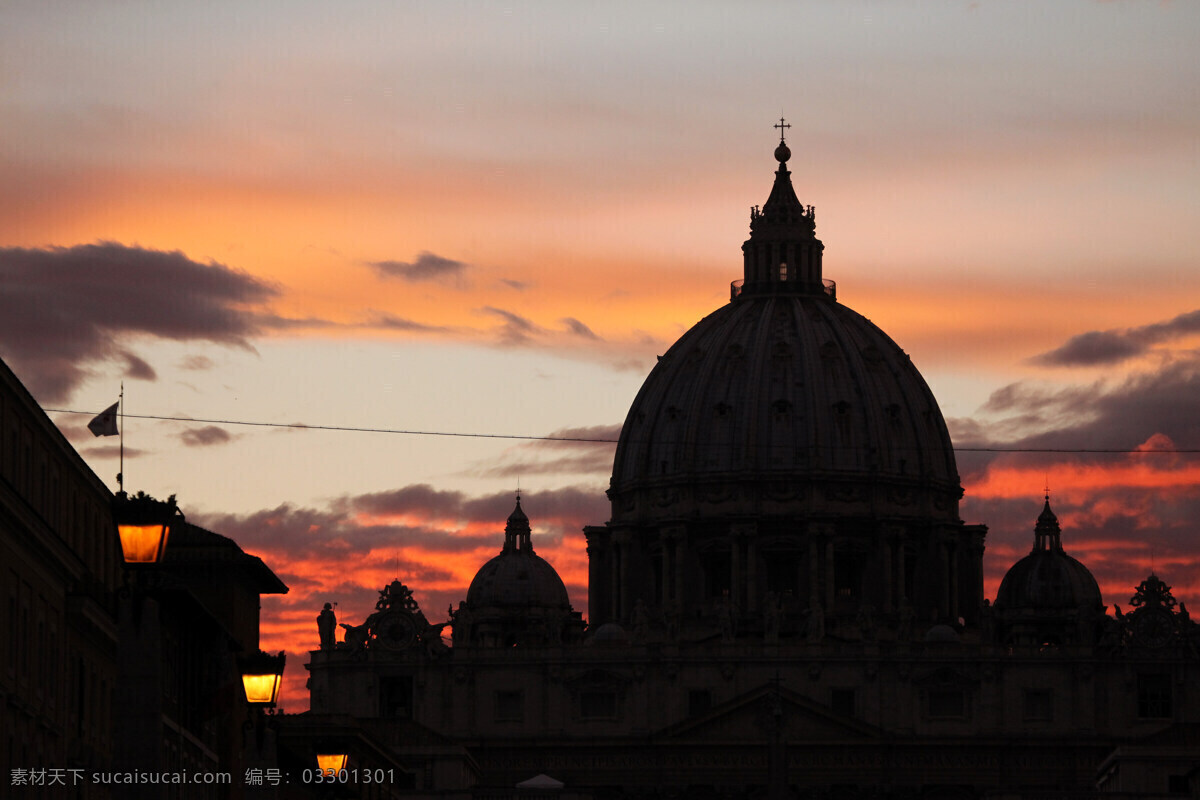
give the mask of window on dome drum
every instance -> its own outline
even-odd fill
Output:
[[[582,719],[589,720],[617,719],[617,698],[614,691],[594,690],[581,692],[579,696],[580,702],[580,715]]]
[[[728,552],[722,551],[702,553],[701,561],[705,582],[706,596],[711,599],[720,598],[728,594],[731,588],[731,564]]]
[[[797,579],[800,561],[798,553],[785,551],[771,551],[763,554],[766,570],[767,590],[781,596],[789,592],[795,593],[797,586]]]
[[[779,266],[779,281],[788,281],[788,266],[786,262],[781,262]]]
[[[834,567],[834,586],[837,599],[842,600],[857,598],[861,591],[865,558],[863,553],[847,550],[839,550],[835,552]]]
[[[855,690],[852,688],[833,688],[831,691],[831,707],[834,712],[841,715],[851,717],[855,715]]]
[[[652,556],[651,562],[654,586],[654,598],[663,598],[663,557],[661,553],[657,553]]]
[[[380,716],[388,718],[407,719],[412,717],[413,695],[413,678],[409,676],[393,676],[391,677],[382,677],[379,684],[380,702]]]
[[[706,689],[693,689],[688,691],[688,716],[695,717],[706,713],[712,708],[712,699],[711,692]]]
[[[494,719],[498,722],[522,722],[524,718],[524,693],[520,690],[500,690],[495,693]]]
[[[1023,721],[1053,721],[1053,695],[1051,689],[1038,689],[1025,689],[1023,695]]]
[[[932,719],[961,719],[966,717],[966,701],[964,692],[960,689],[931,689],[928,693],[928,716]]]
[[[1171,718],[1173,711],[1171,678],[1169,674],[1163,673],[1144,673],[1137,676],[1137,686],[1138,716],[1142,718]]]

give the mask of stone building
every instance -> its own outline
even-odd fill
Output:
[[[0,600],[6,604],[0,628],[0,796],[95,798],[244,798],[243,769],[255,744],[244,726],[262,717],[246,706],[237,659],[259,649],[260,594],[287,592],[287,588],[259,558],[243,552],[232,540],[178,519],[159,565],[125,566],[114,513],[114,496],[87,465],[4,362],[0,360]],[[114,775],[180,772],[230,775],[223,783],[178,787],[156,783],[116,785]]]
[[[517,797],[520,783],[543,774],[563,783],[560,795],[580,797],[1077,798],[1111,792],[1140,797],[1197,796],[1200,753],[1185,746],[1200,723],[1200,632],[1160,579],[1152,575],[1134,590],[1131,613],[1109,616],[1088,568],[1067,554],[1048,496],[1033,526],[1032,551],[1009,570],[994,601],[983,596],[982,564],[986,527],[959,519],[961,487],[950,437],[934,397],[907,355],[879,328],[837,301],[835,284],[824,278],[814,208],[799,203],[787,167],[791,152],[781,138],[773,187],[764,206],[752,210],[742,278],[731,285],[731,301],[698,323],[661,357],[630,408],[615,454],[609,522],[585,528],[590,562],[587,628],[550,564],[535,554],[528,517],[518,498],[498,556],[483,566],[450,620],[431,624],[400,580],[382,590],[377,610],[338,644],[311,653],[312,714],[346,717],[394,747],[415,792],[431,797]]]

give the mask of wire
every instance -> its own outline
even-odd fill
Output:
[[[317,430],[405,435],[537,441],[551,441],[608,444],[618,443],[619,439],[605,438],[519,435],[513,434],[431,431],[327,425],[313,425],[302,423],[277,423],[254,421],[209,419],[171,416],[124,414],[125,418],[202,423],[305,430]],[[1181,449],[1177,448],[1146,450],[1131,448],[1124,449],[1086,448],[1013,448],[991,447],[953,447],[954,452],[1084,454],[1200,454],[1200,449]],[[96,415],[94,411],[46,408],[46,413],[58,413]]]

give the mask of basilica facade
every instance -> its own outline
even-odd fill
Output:
[[[583,621],[552,565],[537,555],[527,512],[518,498],[494,558],[482,566],[450,620],[430,622],[400,579],[381,590],[376,612],[310,654],[311,726],[361,730],[394,753],[412,793],[432,797],[716,797],[1076,798],[1112,792],[1131,797],[1197,796],[1200,775],[1200,630],[1157,575],[1130,589],[1130,613],[1109,615],[1087,566],[1068,555],[1049,497],[1030,507],[1030,553],[1010,568],[995,598],[984,598],[982,563],[987,527],[959,519],[961,487],[952,444],[936,400],[908,356],[880,328],[837,301],[836,285],[824,277],[814,208],[798,200],[787,166],[791,153],[781,138],[773,187],[764,205],[752,209],[742,277],[731,285],[731,301],[696,324],[660,358],[629,410],[614,459],[609,521],[585,528],[589,561],[589,620]]]

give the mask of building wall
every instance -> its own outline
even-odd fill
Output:
[[[5,652],[0,671],[0,768],[7,780],[13,769],[57,769],[98,767],[109,762],[112,751],[112,694],[116,681],[115,593],[119,584],[119,546],[110,511],[111,493],[86,465],[3,362],[0,362],[0,560],[0,601],[7,605],[2,620]],[[83,796],[104,796],[102,787],[81,787]]]
[[[1200,662],[1184,649],[1004,648],[969,638],[965,642],[772,642],[754,641],[588,645],[523,649],[455,648],[449,656],[436,660],[415,649],[408,654],[339,650],[312,653],[313,712],[350,715],[375,725],[402,724],[379,703],[387,683],[408,685],[413,697],[407,719],[462,745],[480,767],[479,784],[504,787],[543,771],[573,786],[619,786],[647,790],[677,781],[728,787],[764,782],[771,717],[764,706],[778,695],[793,786],[917,787],[952,784],[983,792],[1020,792],[1039,787],[1081,792],[1093,790],[1101,762],[1117,744],[1200,719]],[[1165,685],[1170,695],[1163,705],[1146,695]]]

